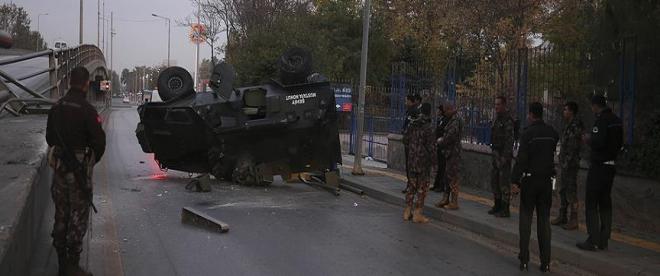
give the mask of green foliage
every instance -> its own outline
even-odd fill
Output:
[[[352,0],[339,0],[337,1],[319,1],[313,10],[297,11],[277,17],[270,25],[253,26],[242,33],[235,32],[230,35],[230,42],[227,46],[226,58],[237,70],[239,84],[252,84],[266,79],[273,78],[277,75],[277,59],[288,48],[295,46],[311,50],[315,69],[333,79],[357,79],[359,75],[362,32],[362,22],[360,2]],[[379,82],[384,81],[389,73],[389,65],[392,54],[392,47],[385,34],[385,21],[372,20],[369,53],[369,82]]]
[[[35,50],[38,48],[41,50],[47,48],[47,45],[41,36],[41,34],[35,31],[30,31],[30,20],[27,13],[23,7],[20,7],[12,3],[10,4],[4,4],[0,5],[0,29],[7,31],[13,38],[13,48]]]

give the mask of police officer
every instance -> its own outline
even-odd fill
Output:
[[[551,233],[549,217],[552,199],[552,183],[551,179],[554,174],[554,157],[555,149],[559,139],[558,134],[553,128],[543,122],[543,107],[540,103],[536,102],[530,105],[528,115],[529,125],[521,135],[519,151],[511,177],[513,194],[521,193],[520,206],[519,237],[520,255],[519,253],[520,270],[527,270],[529,259],[529,243],[531,231],[531,226],[534,209],[536,209],[537,219],[537,231],[541,263],[540,271],[545,272],[549,271],[550,257],[550,245]]]
[[[408,179],[408,186],[406,196],[406,205],[403,216],[404,220],[411,220],[416,223],[426,223],[430,220],[425,217],[422,213],[426,196],[430,182],[430,173],[432,165],[435,161],[436,148],[434,141],[435,139],[434,130],[430,119],[431,107],[428,103],[421,106],[420,111],[417,116],[410,117],[410,121],[405,133],[408,141],[407,159]]]
[[[603,96],[597,95],[592,98],[591,103],[592,110],[596,116],[596,120],[591,131],[591,135],[585,135],[584,139],[591,149],[591,162],[587,177],[585,202],[587,231],[589,236],[586,241],[577,244],[578,249],[594,251],[598,248],[605,251],[608,247],[608,241],[610,237],[612,220],[612,210],[611,191],[614,177],[616,172],[615,161],[623,143],[623,132],[621,120],[607,107],[606,100]]]
[[[514,121],[508,112],[506,106],[507,101],[505,96],[498,96],[495,100],[495,104],[496,118],[492,125],[491,138],[492,161],[491,180],[491,186],[494,197],[494,206],[487,213],[500,217],[509,217],[510,213],[509,208],[511,195],[510,194],[510,181],[511,164],[513,156],[514,132]]]
[[[407,138],[405,134],[407,128],[409,124],[413,119],[418,117],[420,111],[422,98],[417,93],[407,94],[405,103],[406,107],[406,115],[403,126],[402,131],[403,136],[404,154],[405,158],[409,157],[407,152],[408,148]],[[405,194],[408,192],[408,187],[410,184],[408,181],[406,188],[401,192]],[[406,176],[409,178],[407,163],[408,164],[407,158],[405,161],[406,165]]]
[[[574,102],[567,102],[564,106],[563,115],[567,124],[563,131],[561,138],[559,157],[559,164],[560,168],[559,181],[561,204],[558,217],[551,221],[551,225],[558,225],[567,230],[576,230],[578,226],[577,176],[579,169],[580,153],[582,141],[583,127],[582,121],[577,117],[578,111],[578,105]],[[570,207],[570,221],[567,215]]]
[[[83,238],[87,230],[92,194],[91,175],[94,164],[99,161],[105,150],[105,134],[101,126],[101,119],[93,106],[86,101],[87,94],[89,89],[89,72],[84,67],[77,67],[70,73],[70,91],[51,108],[48,117],[46,139],[50,147],[49,162],[54,169],[53,183],[51,188],[52,196],[55,206],[55,220],[52,233],[53,243],[58,255],[59,275],[91,275],[79,266],[80,255],[82,251]]]
[[[460,172],[461,154],[462,148],[461,143],[461,139],[463,123],[459,117],[454,103],[448,102],[444,104],[444,109],[447,122],[444,131],[443,136],[436,140],[439,148],[441,148],[446,161],[445,174],[449,186],[445,192],[442,200],[434,205],[439,208],[444,208],[448,210],[455,210],[459,208],[458,203],[458,199],[460,183]]]
[[[431,190],[435,192],[449,192],[446,181],[445,174],[446,161],[441,148],[438,147],[437,152],[437,167],[436,174],[433,187]],[[441,138],[444,134],[444,130],[446,126],[447,122],[444,113],[443,106],[439,104],[438,109],[438,113],[436,127],[435,131],[436,139]]]

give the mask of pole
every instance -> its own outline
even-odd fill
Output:
[[[97,0],[97,43],[97,47],[100,46],[100,22],[101,18],[100,9],[100,0]]]
[[[370,17],[370,0],[365,0],[364,6],[363,23],[363,29],[362,48],[361,57],[360,78],[360,82],[358,102],[357,134],[356,137],[356,149],[353,169],[351,174],[358,175],[365,175],[361,165],[362,156],[363,134],[364,122],[365,102],[367,69],[368,47],[369,39]]]
[[[102,30],[103,28],[102,35],[102,51],[105,57],[106,54],[106,31],[105,33],[106,26],[105,7],[105,1],[103,1],[102,4],[102,23],[103,25]]]
[[[168,53],[167,62],[167,66],[170,67],[170,58],[171,40],[171,21],[168,17],[167,19],[168,25]]]
[[[40,45],[43,40],[43,35],[41,35],[40,30],[40,16],[44,15],[48,15],[48,13],[41,13],[43,14],[38,14],[37,27],[37,32],[42,39],[42,41],[39,41],[39,39],[37,39],[36,44],[36,51],[39,51],[40,49]]]
[[[110,35],[110,65],[111,73],[110,78],[112,81],[113,65],[113,60],[114,56],[113,52],[114,48],[113,43],[113,38],[115,34],[114,32],[113,15],[115,13],[111,12]]]
[[[200,43],[196,42],[195,41],[196,45],[195,64],[195,71],[194,76],[195,74],[194,82],[194,86],[196,90],[198,89],[199,81],[199,48]],[[198,2],[197,19],[197,23],[199,27],[200,21],[200,7]]]
[[[82,45],[83,43],[83,0],[80,0],[80,14],[79,31],[79,44]]]

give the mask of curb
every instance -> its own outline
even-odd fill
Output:
[[[600,275],[657,275],[655,272],[642,270],[624,265],[597,258],[598,253],[590,254],[581,254],[582,252],[563,244],[558,244],[554,243],[551,245],[552,259],[567,263]],[[479,221],[461,216],[454,212],[442,210],[435,207],[426,202],[424,212],[432,218],[475,233],[494,240],[505,243],[511,246],[517,247],[519,240],[518,234],[510,231],[506,231]],[[388,192],[381,191],[344,178],[340,180],[346,184],[363,190],[367,196],[371,197],[377,200],[403,207],[406,201],[401,197]],[[533,234],[530,240],[530,251],[538,256],[538,243]]]
[[[17,214],[6,236],[6,242],[4,248],[0,248],[0,275],[24,275],[28,274],[30,264],[30,260],[32,256],[35,242],[41,234],[42,220],[44,214],[47,206],[50,202],[50,183],[52,176],[47,163],[46,152],[40,152],[38,156],[38,161],[30,171],[28,175],[17,181],[14,185],[24,185],[28,187],[16,187],[22,191],[17,195]]]

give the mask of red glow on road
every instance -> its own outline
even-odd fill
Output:
[[[155,174],[150,177],[150,179],[155,180],[163,180],[167,179],[167,175],[163,173],[157,173],[159,174]]]

